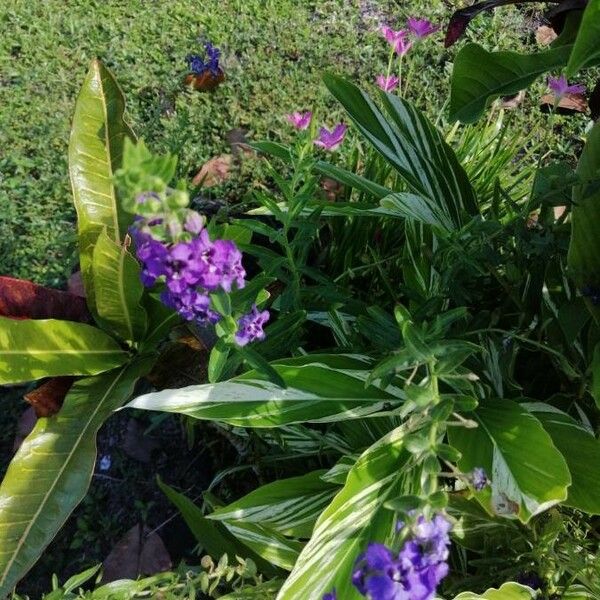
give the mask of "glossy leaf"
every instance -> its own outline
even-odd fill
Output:
[[[130,217],[119,206],[113,179],[115,172],[121,163],[125,139],[134,139],[133,132],[124,120],[125,101],[121,90],[111,72],[98,60],[93,60],[78,97],[75,109],[69,146],[69,170],[75,207],[77,212],[81,269],[89,305],[93,307],[95,300],[92,272],[93,248],[99,235],[105,228],[110,239],[121,245]]]
[[[317,521],[312,537],[302,551],[292,572],[284,584],[278,596],[277,600],[320,600],[325,593],[336,587],[338,597],[347,600],[357,600],[362,597],[351,583],[351,573],[356,559],[370,541],[385,542],[393,526],[394,513],[384,508],[384,503],[401,492],[401,471],[403,465],[410,455],[402,449],[402,432],[397,428],[364,452],[350,472],[345,485]]]
[[[128,358],[128,353],[121,349],[116,341],[99,329],[87,324],[49,319],[41,320],[17,320],[0,317],[0,384],[21,383],[46,377],[68,375],[94,375],[122,365]]]
[[[579,31],[568,62],[567,69],[568,76],[573,77],[579,70],[600,64],[600,0],[589,0],[583,15]]]
[[[145,309],[140,305],[144,289],[139,276],[140,268],[138,263],[125,247],[113,241],[104,229],[99,236],[93,251],[93,269],[95,301],[96,309],[99,316],[122,339],[129,342],[138,341],[144,337],[147,327],[147,318]]]
[[[294,423],[309,422],[326,422],[363,417],[381,410],[386,403],[398,401],[397,390],[384,390],[374,385],[365,386],[371,364],[369,359],[353,355],[308,355],[303,357],[276,361],[270,364],[286,384],[288,388],[282,388],[267,380],[267,374],[251,371],[227,381],[213,384],[196,385],[174,390],[165,390],[140,396],[127,406],[138,409],[162,411],[184,414],[200,419],[216,420],[247,427],[271,427]]]
[[[600,187],[599,183],[600,175],[600,121],[589,132],[576,172],[583,183],[573,188],[573,207],[571,216],[572,230],[568,256],[568,263],[569,273],[579,288],[583,289],[589,286],[596,289],[600,288],[600,227]],[[589,297],[585,297],[586,303],[596,321],[600,323],[600,307],[594,305]]]
[[[314,471],[306,475],[283,479],[264,485],[236,501],[211,513],[207,518],[222,521],[233,521],[263,524],[283,535],[304,538],[310,537],[316,520],[331,500],[338,486],[325,481],[320,477],[327,471]]]
[[[392,190],[385,187],[364,177],[333,164],[322,161],[318,161],[315,166],[315,170],[319,173],[335,180],[354,189],[370,195],[380,200],[392,193]]]
[[[391,94],[382,94],[382,99],[390,119],[386,118],[370,97],[353,84],[329,73],[324,79],[329,90],[344,107],[359,130],[373,147],[388,161],[407,183],[413,193],[426,197],[434,203],[459,227],[466,221],[465,216],[477,214],[478,210],[473,189],[464,170],[453,151],[436,128],[418,110],[405,100]]]
[[[572,483],[566,462],[539,421],[523,407],[510,400],[502,399],[483,403],[468,416],[479,424],[476,429],[453,428],[449,432],[450,443],[463,454],[458,464],[462,471],[467,473],[478,467],[484,468],[491,480],[491,485],[475,495],[490,513],[511,518],[517,517],[524,522],[567,498],[567,488]]]
[[[75,383],[67,396],[60,412],[52,417],[39,419],[31,434],[25,440],[12,460],[0,487],[0,597],[6,596],[31,567],[84,496],[88,487],[96,459],[96,432],[109,415],[128,399],[138,378],[145,374],[151,366],[151,360],[141,360],[134,363],[95,377],[81,380]]]
[[[516,94],[530,85],[541,75],[550,70],[559,69],[565,65],[568,59],[571,47],[567,45],[554,48],[538,53],[527,55],[510,51],[490,52],[476,43],[469,43],[460,50],[455,59],[451,85],[450,108],[450,119],[472,124],[482,115],[488,103],[501,96]]]
[[[566,460],[572,479],[572,483],[568,491],[568,496],[564,504],[591,514],[600,514],[600,471],[592,466],[600,463],[600,441],[580,423],[568,415],[549,405],[542,403],[533,403],[524,405],[541,423],[544,428],[550,435],[554,444]]]
[[[396,193],[388,196],[381,201],[381,206],[397,216],[412,220],[420,223],[433,226],[445,231],[452,231],[455,227],[450,219],[440,210],[438,205],[430,200],[426,197],[413,194],[403,193]]]
[[[464,592],[455,597],[454,600],[533,600],[537,597],[537,593],[530,588],[514,582],[510,582],[502,585],[499,589],[493,588],[489,589],[481,594],[477,594],[470,592]]]
[[[216,557],[226,554],[231,558],[240,555],[241,548],[235,537],[230,534],[225,526],[221,523],[209,520],[204,515],[202,510],[191,500],[158,479],[158,485],[168,498],[177,508],[196,539],[208,555]],[[244,558],[250,558],[255,561],[260,570],[266,574],[276,574],[277,570],[255,553],[250,551]]]

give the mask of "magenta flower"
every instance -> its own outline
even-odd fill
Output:
[[[329,151],[335,151],[340,146],[344,139],[346,133],[347,127],[344,123],[339,123],[330,131],[322,126],[319,131],[319,136],[317,140],[314,141],[315,145],[319,146]]]
[[[312,118],[312,112],[308,111],[303,113],[296,111],[291,114],[286,115],[286,120],[298,130],[304,130],[308,128],[311,122]]]
[[[424,38],[438,31],[441,28],[432,24],[429,20],[425,19],[421,19],[409,17],[407,21],[408,26],[412,34],[419,40]]]
[[[405,38],[407,34],[406,30],[394,30],[388,26],[382,26],[380,30],[386,40],[393,48],[398,55],[403,56],[409,51],[413,43]]]
[[[548,87],[554,94],[557,100],[559,100],[567,94],[580,94],[586,92],[586,86],[579,84],[569,85],[566,76],[562,75],[558,78],[554,78],[552,77],[548,78]]]
[[[392,76],[378,75],[376,78],[376,82],[380,89],[386,92],[392,91],[398,87],[400,83],[400,79],[398,77],[391,75]]]

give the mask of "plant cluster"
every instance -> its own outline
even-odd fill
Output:
[[[255,449],[256,469],[269,480],[231,503],[206,490],[201,507],[159,479],[158,486],[179,510],[206,554],[226,557],[216,566],[207,558],[187,593],[195,589],[224,598],[275,598],[279,600],[384,600],[584,598],[600,595],[598,544],[600,477],[590,466],[599,461],[600,277],[600,124],[592,124],[576,168],[546,159],[553,144],[538,150],[537,169],[520,173],[502,122],[444,134],[405,94],[410,85],[410,62],[403,80],[402,64],[439,26],[413,17],[403,31],[384,25],[380,32],[391,48],[388,72],[377,77],[377,100],[340,75],[325,74],[324,83],[346,113],[345,121],[318,128],[315,110],[287,114],[293,141],[256,142],[269,177],[236,215],[192,209],[185,182],[176,182],[177,160],[170,154],[153,154],[124,121],[124,98],[110,70],[94,60],[76,105],[69,151],[69,168],[78,220],[79,257],[86,298],[79,314],[35,315],[21,297],[14,298],[0,319],[0,384],[63,376],[76,377],[56,415],[41,418],[17,452],[0,487],[0,595],[10,594],[83,496],[95,463],[95,433],[115,409],[176,413],[186,420],[206,420]],[[584,90],[566,79],[600,63],[600,0],[564,10],[564,26],[552,49],[536,57],[489,51],[469,43],[456,55],[449,104],[452,118],[475,122],[496,97],[525,88],[544,73],[562,71],[548,82],[556,97]],[[138,384],[161,359],[165,341],[182,327],[209,346],[208,383],[139,393]],[[135,597],[128,581],[115,598]],[[190,68],[211,69],[192,58]],[[235,579],[234,591],[218,586]]]

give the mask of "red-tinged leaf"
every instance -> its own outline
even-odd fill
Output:
[[[48,380],[31,392],[24,396],[25,400],[32,406],[38,418],[45,417],[49,417],[57,413],[61,409],[64,399],[71,387],[74,381],[74,377],[67,376],[63,377],[56,377]]]
[[[50,318],[82,322],[88,322],[92,320],[86,304],[85,299],[70,293],[45,287],[28,281],[4,276],[0,276],[0,315],[15,318],[46,319]]]

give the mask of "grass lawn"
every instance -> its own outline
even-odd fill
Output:
[[[10,0],[0,5],[0,148],[0,271],[55,286],[63,284],[75,261],[73,213],[67,171],[67,150],[70,121],[78,90],[91,59],[98,55],[115,73],[128,99],[129,118],[139,136],[156,150],[169,150],[180,156],[180,177],[192,177],[206,160],[228,150],[227,133],[236,128],[247,130],[249,139],[290,135],[282,115],[297,108],[316,108],[324,122],[333,123],[336,109],[319,79],[326,68],[341,72],[362,83],[372,83],[375,75],[385,71],[389,52],[377,29],[385,21],[399,28],[410,11],[442,23],[454,9],[441,0],[426,1],[322,0],[207,0],[201,3],[190,0],[45,0],[41,2]],[[447,95],[448,75],[454,50],[444,51],[440,34],[412,53],[411,90],[422,106],[435,116]],[[534,14],[510,9],[478,18],[468,35],[487,44],[517,49],[532,38]],[[199,35],[222,47],[227,80],[215,93],[189,93],[182,87],[186,54],[199,50]],[[231,200],[240,199],[257,179],[256,168],[251,167],[216,192]]]

